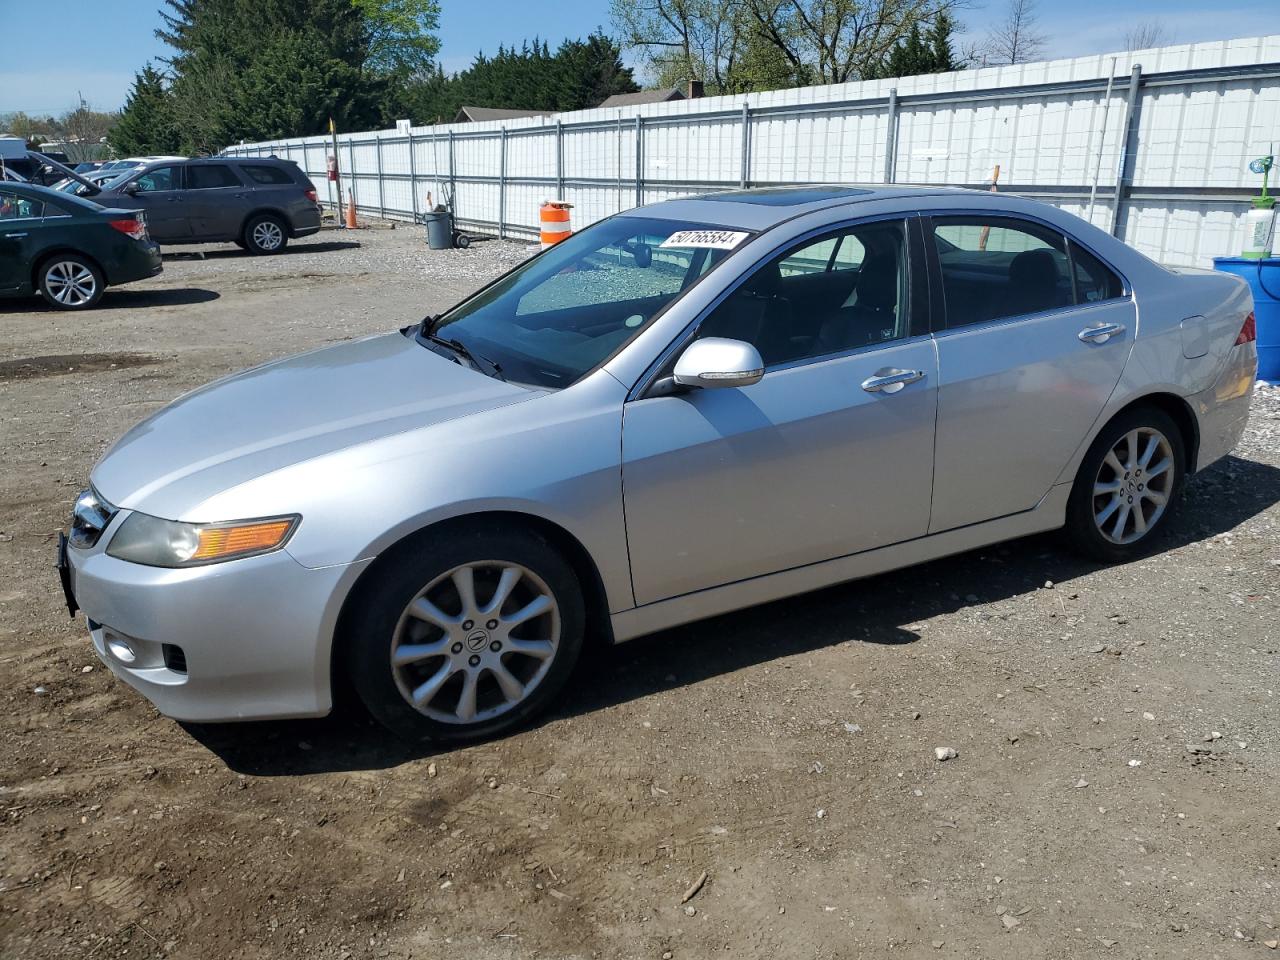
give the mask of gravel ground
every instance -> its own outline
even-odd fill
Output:
[[[0,305],[0,437],[0,957],[38,958],[659,957],[1240,958],[1280,956],[1280,730],[1275,719],[1280,672],[1280,390],[1258,388],[1248,433],[1236,453],[1194,480],[1169,535],[1148,558],[1110,569],[1075,560],[1050,537],[1032,538],[664,632],[597,655],[582,667],[560,709],[535,727],[496,742],[431,755],[394,743],[355,711],[321,721],[192,727],[168,721],[95,662],[81,623],[66,620],[51,567],[53,538],[100,450],[133,422],[185,390],[237,368],[319,343],[392,328],[438,310],[529,252],[526,246],[489,241],[465,251],[427,252],[417,230],[326,232],[272,259],[211,247],[205,260],[169,258],[163,277],[109,293],[100,310],[74,318],[12,300]]]

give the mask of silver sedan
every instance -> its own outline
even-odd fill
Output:
[[[349,680],[375,717],[405,736],[443,741],[488,736],[529,719],[563,689],[585,642],[615,643],[692,620],[1057,527],[1075,547],[1100,560],[1122,560],[1152,546],[1189,475],[1228,453],[1242,433],[1257,362],[1250,292],[1239,279],[1206,271],[1165,269],[1075,216],[1029,200],[951,189],[812,187],[724,193],[645,206],[595,224],[523,264],[443,314],[408,328],[262,365],[188,394],[128,432],[95,467],[59,556],[68,603],[83,608],[96,651],[115,673],[176,719],[209,721],[326,714],[336,680]]]

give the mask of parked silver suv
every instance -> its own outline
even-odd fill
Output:
[[[283,252],[289,239],[318,233],[321,223],[315,187],[294,162],[270,158],[231,158],[215,157],[189,160],[160,160],[128,171],[86,196],[108,207],[146,210],[149,232],[162,245],[232,241],[255,255]]]

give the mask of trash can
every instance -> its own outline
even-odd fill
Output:
[[[1252,259],[1241,257],[1220,257],[1214,259],[1215,269],[1243,277],[1250,285],[1254,299],[1259,363],[1258,378],[1274,384],[1280,383],[1280,258]]]
[[[423,221],[426,226],[426,232],[428,243],[430,249],[450,249],[453,245],[452,217],[449,211],[441,209],[423,214]]]

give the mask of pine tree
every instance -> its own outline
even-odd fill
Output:
[[[171,154],[181,146],[173,123],[172,100],[162,75],[148,63],[135,78],[134,85],[119,119],[109,133],[108,139],[113,149],[122,156],[157,154]]]

